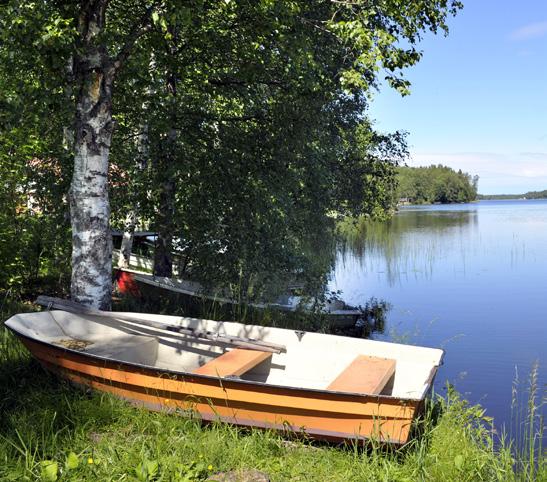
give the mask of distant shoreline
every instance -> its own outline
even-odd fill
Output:
[[[401,208],[410,207],[439,206],[453,206],[467,204],[472,204],[477,203],[481,201],[526,201],[547,200],[547,197],[539,198],[510,197],[495,197],[495,195],[490,196],[478,198],[472,201],[466,202],[441,203],[437,202],[433,203],[399,203],[396,208],[395,212],[398,212]]]
[[[511,199],[516,200],[542,199],[547,199],[547,190],[542,191],[532,191],[520,194],[498,194],[488,195],[478,194],[477,200],[507,200]]]

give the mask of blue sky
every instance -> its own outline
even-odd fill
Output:
[[[427,35],[419,46],[424,55],[419,64],[404,73],[412,83],[412,95],[403,98],[385,85],[375,96],[369,111],[380,131],[407,130],[411,156],[410,165],[428,165],[432,163],[442,163],[480,176],[479,192],[487,194],[496,193],[521,193],[526,191],[547,189],[547,0],[464,0],[465,7],[456,17],[449,20],[450,33],[448,37]]]

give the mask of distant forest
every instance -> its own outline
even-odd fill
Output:
[[[438,164],[427,167],[398,167],[397,178],[398,183],[397,194],[399,202],[422,203],[462,203],[477,200],[478,176],[473,176],[460,170],[456,171],[449,167]]]
[[[547,199],[547,189],[542,191],[532,191],[522,194],[505,194],[483,195],[478,194],[478,199],[483,200],[491,200],[514,199],[523,199],[521,198],[530,199]]]

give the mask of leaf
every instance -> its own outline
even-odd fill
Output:
[[[151,479],[155,478],[158,474],[159,470],[159,466],[158,461],[154,460],[150,461],[145,461],[146,466],[146,470],[149,478]]]
[[[166,32],[168,29],[166,19],[163,17],[162,16],[160,23],[161,28],[163,32]]]
[[[139,463],[135,470],[135,473],[138,480],[142,482],[146,482],[148,479],[146,469],[144,464],[143,463]]]
[[[457,469],[460,470],[462,469],[464,461],[464,457],[461,455],[457,455],[454,459],[454,463]]]
[[[41,479],[48,481],[53,481],[51,482],[57,481],[58,477],[58,466],[57,462],[50,460],[47,460],[40,462],[41,468]]]
[[[158,476],[159,472],[159,464],[156,460],[148,461],[150,460],[145,460],[139,464],[136,469],[136,475],[139,480],[145,482],[153,480]]]
[[[77,456],[74,452],[70,452],[67,457],[66,462],[66,467],[71,470],[77,468],[79,464],[79,460]]]

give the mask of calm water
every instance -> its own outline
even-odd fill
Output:
[[[521,378],[527,378],[534,360],[540,361],[540,386],[545,386],[547,365],[547,200],[532,201],[486,201],[463,205],[412,207],[403,208],[391,222],[368,227],[358,226],[339,249],[330,289],[343,290],[342,298],[351,304],[362,305],[373,296],[392,305],[384,333],[375,333],[372,338],[393,340],[444,348],[446,352],[443,366],[436,379],[436,391],[442,391],[447,379],[472,402],[481,402],[498,427],[510,421],[511,390],[516,368]]]

